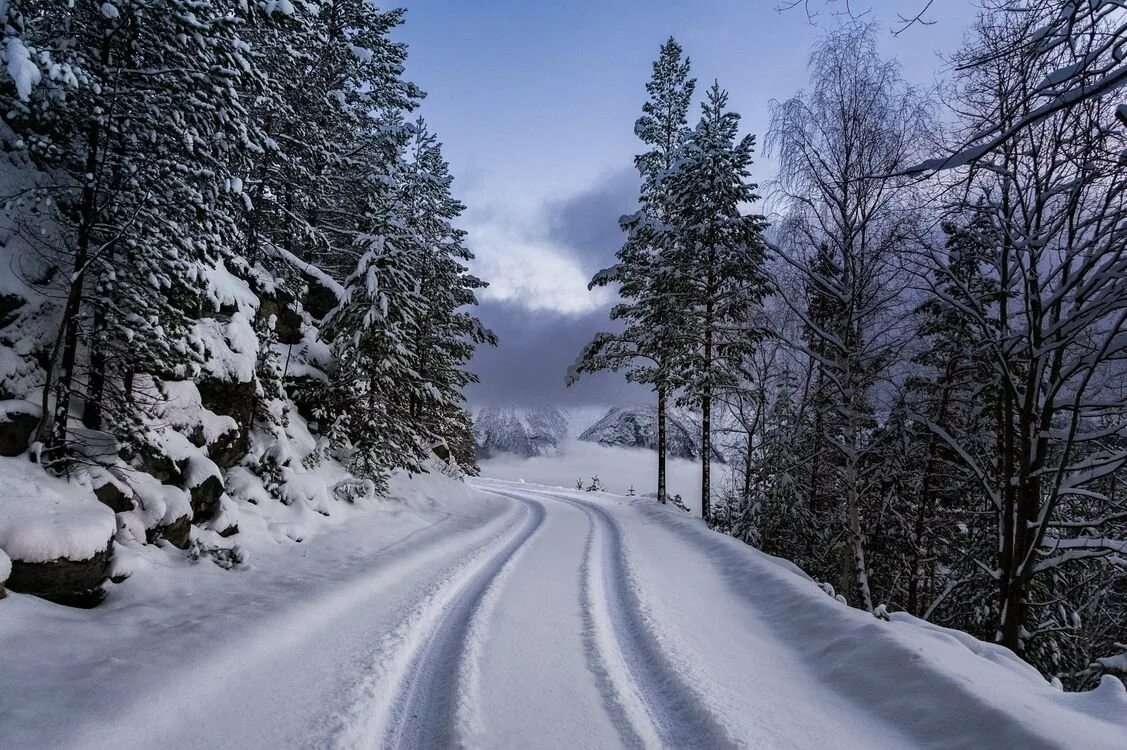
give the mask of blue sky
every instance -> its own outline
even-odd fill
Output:
[[[691,57],[699,93],[715,78],[730,92],[730,106],[743,115],[744,130],[762,138],[768,124],[770,100],[790,97],[807,83],[806,61],[822,26],[839,22],[820,0],[811,0],[823,13],[812,23],[801,8],[779,13],[777,0],[634,0],[526,2],[517,1],[402,0],[408,19],[396,36],[410,45],[407,76],[429,93],[421,111],[443,139],[461,197],[469,208],[463,222],[479,260],[475,270],[493,284],[483,296],[482,318],[503,337],[499,349],[480,353],[473,365],[484,381],[469,394],[476,401],[612,403],[646,396],[622,387],[615,377],[595,378],[565,393],[562,374],[584,342],[602,325],[610,298],[605,290],[589,294],[585,285],[591,274],[611,261],[620,239],[615,219],[630,208],[636,188],[631,159],[639,147],[632,129],[645,97],[644,86],[659,45],[672,33]],[[868,19],[880,25],[883,54],[900,59],[906,79],[922,87],[934,86],[944,67],[939,55],[956,49],[975,12],[971,0],[938,0],[929,15],[936,23],[893,35],[897,9],[905,13],[924,0],[870,0]],[[760,157],[753,174],[763,184],[774,176],[771,160]]]

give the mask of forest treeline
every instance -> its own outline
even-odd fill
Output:
[[[810,86],[786,101],[773,102],[766,146],[779,171],[762,189],[749,179],[754,139],[743,135],[719,85],[707,89],[698,121],[691,116],[695,85],[688,58],[673,38],[662,46],[635,131],[646,148],[635,160],[640,178],[639,211],[620,220],[626,238],[614,265],[594,277],[592,285],[617,284],[623,301],[610,312],[616,326],[594,338],[569,375],[612,369],[654,389],[661,415],[669,402],[701,411],[704,457],[710,440],[722,444],[733,470],[717,483],[703,460],[701,505],[705,521],[767,552],[792,560],[833,593],[881,617],[897,610],[1003,644],[1073,689],[1092,687],[1103,673],[1124,674],[1127,633],[1127,436],[1124,432],[1127,403],[1127,109],[1106,96],[1122,78],[1127,26],[1122,3],[1012,3],[985,2],[938,95],[914,89],[877,49],[882,29],[853,20],[826,32],[809,56]],[[659,499],[665,500],[664,458],[659,439]]]

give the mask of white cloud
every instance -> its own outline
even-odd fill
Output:
[[[496,214],[478,221],[468,218],[465,227],[469,233],[469,244],[476,256],[473,271],[491,285],[480,294],[481,299],[516,303],[531,311],[549,311],[566,314],[582,314],[606,305],[612,296],[606,288],[588,291],[587,286],[591,273],[564,249],[537,234],[533,227],[538,223],[518,216]]]

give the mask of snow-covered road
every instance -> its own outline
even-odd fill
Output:
[[[1127,699],[1119,682],[1084,695],[1064,694],[997,648],[904,618],[885,623],[836,602],[790,566],[704,528],[700,522],[648,501],[480,479],[469,501],[363,517],[325,533],[287,562],[292,546],[240,573],[139,577],[136,596],[111,597],[100,609],[82,613],[18,595],[0,605],[0,748],[244,747],[718,748],[1127,747]]]

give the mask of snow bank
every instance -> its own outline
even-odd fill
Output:
[[[0,549],[0,587],[8,579],[11,573],[11,561],[10,559],[3,549]]]
[[[48,476],[40,467],[21,458],[0,460],[0,547],[12,558],[26,562],[45,562],[61,558],[72,560],[86,560],[105,550],[116,529],[114,513],[98,501],[88,487]]]
[[[729,591],[744,602],[747,609],[736,630],[722,627],[717,619],[709,617],[709,636],[724,645],[715,665],[703,663],[701,671],[726,669],[726,662],[757,661],[739,645],[750,636],[785,644],[796,653],[806,675],[763,675],[764,679],[814,679],[872,715],[900,729],[920,746],[938,748],[1032,747],[1121,749],[1127,746],[1127,691],[1119,681],[1107,676],[1094,692],[1068,694],[1046,681],[1038,671],[1005,648],[898,613],[887,623],[832,599],[807,575],[730,537],[708,530],[699,520],[640,500],[631,504],[658,523],[626,525],[626,542],[640,571],[664,573],[638,582],[657,628],[671,627],[680,615],[673,611],[708,612],[708,591],[692,570],[694,556],[720,569]]]

